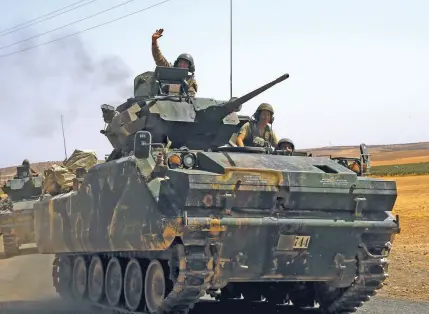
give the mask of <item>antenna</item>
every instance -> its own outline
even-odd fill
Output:
[[[232,98],[232,0],[230,0],[230,98]]]
[[[61,124],[62,128],[63,140],[64,147],[65,157],[65,161],[67,158],[67,156],[66,143],[64,131],[63,120],[63,115],[61,115]]]

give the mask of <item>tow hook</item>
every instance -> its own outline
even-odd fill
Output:
[[[346,267],[344,264],[345,258],[343,254],[337,253],[334,258],[335,265],[336,267],[339,271],[339,280],[341,281],[343,280],[344,272],[346,268]]]
[[[366,254],[372,258],[387,258],[389,255],[392,245],[390,241],[387,241],[383,247],[383,248],[382,252],[386,252],[385,254],[377,255],[370,253],[366,245],[363,243],[360,244],[359,247],[363,248]]]

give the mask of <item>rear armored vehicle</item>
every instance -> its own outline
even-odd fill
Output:
[[[242,302],[261,300],[268,305],[290,302],[301,307],[318,305],[327,313],[345,313],[359,307],[380,289],[387,275],[387,261],[394,235],[399,232],[399,221],[391,214],[397,195],[396,182],[366,177],[363,165],[356,172],[351,170],[344,158],[315,157],[305,152],[289,154],[267,147],[236,147],[232,139],[249,117],[236,114],[242,104],[288,78],[287,74],[241,97],[223,101],[207,98],[188,97],[185,79],[188,73],[185,69],[157,67],[154,72],[146,72],[135,79],[134,96],[116,108],[108,105],[101,106],[106,127],[102,131],[114,148],[105,163],[77,172],[72,191],[54,196],[45,196],[35,205],[37,245],[41,253],[56,255],[53,265],[54,286],[60,295],[81,300],[85,299],[102,308],[114,309],[122,313],[186,313],[207,293],[221,303],[243,296]],[[360,165],[369,164],[369,156],[365,145],[361,145],[361,157],[355,160]]]
[[[26,244],[35,243],[34,216],[33,206],[42,193],[43,177],[38,175],[31,175],[29,167],[21,165],[17,167],[17,173],[13,179],[7,180],[2,189],[7,196],[1,201],[0,222],[0,232],[3,236],[4,250],[6,256],[11,256],[19,254],[21,245]]]

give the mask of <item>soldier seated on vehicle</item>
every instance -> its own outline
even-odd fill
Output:
[[[242,146],[265,147],[270,145],[276,147],[278,143],[277,137],[272,129],[268,124],[272,124],[274,120],[274,111],[271,105],[266,103],[262,103],[257,109],[253,116],[253,120],[244,124],[240,129],[237,136],[236,141],[237,146]]]
[[[293,141],[287,138],[283,138],[279,140],[277,145],[276,150],[283,150],[287,152],[293,153],[295,151],[295,147]]]
[[[190,54],[186,53],[181,53],[176,60],[173,65],[173,67],[186,68],[192,73],[185,82],[188,86],[188,94],[194,98],[198,89],[198,85],[195,79],[194,74],[195,70],[195,66],[193,58]],[[152,54],[154,59],[157,66],[172,67],[172,66],[166,59],[161,52],[157,42],[158,39],[163,36],[163,29],[158,29],[152,36]]]

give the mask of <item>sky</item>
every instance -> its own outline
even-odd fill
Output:
[[[243,105],[242,114],[251,115],[262,101],[273,105],[276,117],[273,128],[279,138],[293,138],[297,149],[334,145],[384,144],[429,141],[429,2],[425,0],[379,0],[375,1],[313,0],[233,0],[233,58],[233,96],[238,97],[286,73],[290,75],[288,79]],[[104,104],[118,105],[133,95],[133,77],[155,67],[151,52],[151,35],[157,28],[164,28],[164,35],[159,41],[160,49],[171,63],[183,51],[193,55],[196,67],[196,78],[199,85],[198,96],[227,100],[230,96],[230,0],[171,0],[117,21],[49,44],[43,43],[87,29],[156,4],[162,0],[135,0],[103,13],[98,13],[125,2],[125,0],[88,0],[35,21],[33,25],[25,24],[11,30],[7,29],[75,3],[78,0],[0,0],[0,131],[4,139],[0,149],[0,167],[15,165],[27,157],[31,162],[63,160],[65,155],[61,127],[61,115],[63,115],[67,156],[75,149],[93,149],[101,159],[113,149],[100,130],[104,128],[100,106]],[[60,13],[86,3],[90,3],[65,13]],[[36,45],[40,47],[15,53]]]

